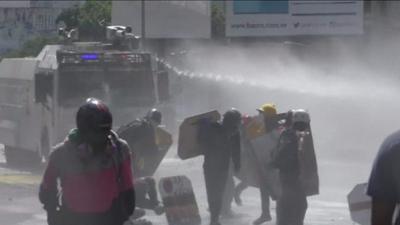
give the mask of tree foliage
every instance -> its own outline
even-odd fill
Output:
[[[77,5],[71,8],[65,9],[56,19],[56,24],[63,22],[67,30],[74,28],[79,28],[79,35],[81,40],[91,41],[94,40],[100,40],[104,38],[105,26],[111,23],[111,11],[112,5],[111,1],[95,0],[87,0],[83,5],[79,6]],[[2,57],[34,57],[38,55],[45,45],[52,44],[58,44],[59,40],[58,37],[46,37],[40,36],[27,41],[19,49],[8,52]]]
[[[86,40],[98,40],[104,38],[105,26],[111,23],[111,19],[112,1],[94,0],[88,0],[81,6],[76,6],[72,8],[67,9],[60,14],[56,19],[56,23],[64,22],[67,30],[74,28],[78,28],[80,38]]]
[[[221,38],[225,37],[225,16],[224,7],[216,4],[215,3],[211,5],[211,29],[212,37],[217,38]]]
[[[78,6],[76,4],[73,8],[69,8],[64,10],[60,13],[56,19],[55,23],[58,24],[61,22],[62,22],[65,24],[65,28],[68,30],[78,27],[79,21],[79,12],[80,10]]]

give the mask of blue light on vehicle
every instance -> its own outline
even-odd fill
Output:
[[[99,55],[97,54],[84,54],[79,57],[83,60],[95,60],[99,59]]]

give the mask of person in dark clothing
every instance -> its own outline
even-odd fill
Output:
[[[134,180],[136,195],[136,205],[138,208],[133,216],[136,219],[145,215],[144,209],[154,210],[155,213],[159,215],[163,213],[164,209],[158,199],[155,180],[150,175],[149,177],[150,172],[146,170],[145,163],[152,163],[151,159],[157,158],[158,152],[158,147],[156,144],[156,135],[155,131],[162,121],[162,114],[157,109],[153,108],[148,112],[146,116],[131,123],[126,126],[121,127],[118,131],[121,135],[121,137],[125,138],[132,147],[132,154],[135,160],[131,167],[133,167],[135,180]]]
[[[399,164],[400,156],[400,131],[396,131],[396,132],[388,136],[383,142],[380,147],[377,155],[375,159],[368,183],[367,194],[372,198],[372,202],[371,225],[400,225],[400,214],[397,212],[396,207],[400,202],[400,162]]]
[[[129,146],[112,131],[112,116],[107,106],[99,100],[91,98],[79,108],[76,118],[77,128],[70,131],[65,141],[55,147],[54,151],[50,154],[49,161],[40,186],[39,198],[47,213],[47,220],[49,225],[122,225],[135,210],[135,196],[131,166],[131,158]]]
[[[162,115],[157,109],[153,108],[147,114],[143,119],[138,120],[140,125],[136,131],[138,132],[129,133],[129,139],[128,143],[132,144],[133,154],[135,158],[134,171],[136,171],[135,177],[139,177],[150,176],[150,173],[144,167],[144,163],[151,163],[152,159],[157,158],[158,153],[159,149],[156,143],[156,129],[161,123],[162,119]]]
[[[238,128],[241,120],[241,115],[239,111],[233,109],[225,112],[222,122],[217,122],[201,121],[199,125],[199,142],[203,148],[204,160],[203,168],[204,172],[207,193],[209,208],[211,216],[210,221],[210,225],[219,225],[219,218],[221,210],[224,191],[228,176],[228,172],[230,164],[230,160],[232,159],[235,172],[240,169],[240,136]]]
[[[128,142],[131,148],[134,161],[132,165],[134,173],[135,178],[149,176],[152,174],[150,170],[149,172],[147,166],[152,163],[152,159],[157,158],[159,149],[156,143],[156,129],[161,123],[162,116],[160,112],[156,109],[151,109],[144,118],[137,119],[130,123],[121,127],[117,131],[117,133]]]
[[[145,117],[137,119],[131,123],[127,125],[120,128],[117,132],[128,141],[135,152],[135,157],[140,158],[141,156],[145,156],[157,154],[158,150],[156,143],[156,137],[155,131],[157,127],[161,124],[162,120],[162,114],[156,109],[154,108],[149,111]],[[129,129],[129,132],[123,132],[128,129]],[[141,150],[139,155],[138,149]]]
[[[276,209],[277,215],[277,225],[303,225],[305,215],[307,208],[307,196],[303,187],[300,177],[301,172],[299,158],[299,144],[297,132],[303,132],[309,127],[310,119],[308,113],[303,110],[294,110],[287,114],[292,117],[289,119],[290,123],[282,133],[280,139],[277,153],[274,158],[273,165],[279,170],[279,174],[282,187],[282,192],[281,196],[278,200]]]

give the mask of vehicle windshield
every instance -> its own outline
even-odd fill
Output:
[[[72,70],[74,69],[66,70],[61,70],[59,76],[59,104],[66,107],[71,107],[80,105],[83,102],[89,97],[95,97],[101,99],[105,99],[106,95],[107,89],[106,85],[104,81],[104,72],[99,69],[92,69],[90,70],[81,68],[81,69]]]
[[[117,67],[108,67],[106,69],[99,67],[88,68],[83,66],[75,68],[66,68],[60,70],[59,81],[59,99],[60,105],[67,107],[71,107],[79,105],[88,97],[95,97],[105,101],[116,107],[123,106],[151,105],[155,100],[153,79],[150,70],[136,69],[129,67],[125,67],[121,66]]]
[[[130,105],[145,105],[152,104],[154,100],[154,90],[153,79],[149,71],[141,70],[137,70],[130,68],[123,68],[109,68],[106,74],[106,82],[109,87],[111,104],[116,106],[123,105],[129,106]]]

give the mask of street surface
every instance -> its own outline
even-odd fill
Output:
[[[356,183],[364,182],[365,178],[368,174],[369,167],[356,164],[348,164],[336,162],[320,162],[319,166],[321,182],[321,195],[309,198],[309,208],[306,215],[305,224],[310,225],[350,225],[354,223],[350,219],[346,199],[346,195]],[[39,202],[37,197],[38,187],[43,169],[9,168],[5,163],[3,152],[1,150],[0,163],[0,225],[46,225],[46,215]],[[155,176],[158,179],[165,176],[171,176],[184,174],[188,176],[192,181],[197,201],[199,206],[202,219],[202,224],[208,224],[209,220],[204,182],[202,171],[202,157],[183,161],[175,157],[173,151],[176,149],[171,149],[169,155],[163,162]],[[235,213],[234,218],[222,218],[222,224],[243,225],[251,224],[252,221],[259,216],[260,211],[259,192],[254,188],[248,188],[242,194],[243,206],[239,207],[234,204],[232,208]],[[157,225],[167,225],[165,216],[156,216],[152,211],[148,211],[145,218]],[[275,219],[275,205],[272,203],[272,215]],[[265,224],[274,224],[274,221]]]

